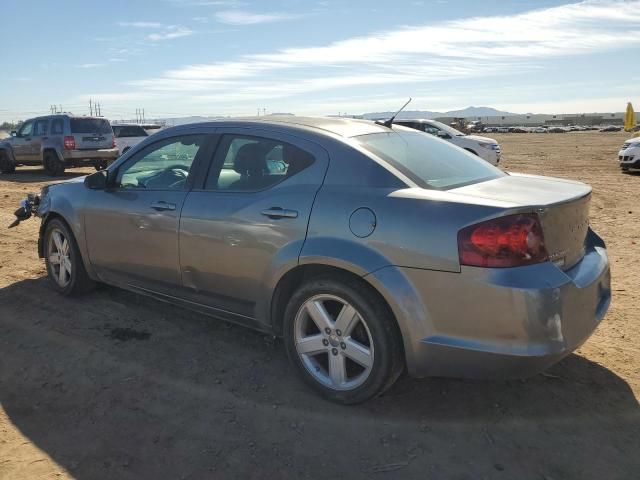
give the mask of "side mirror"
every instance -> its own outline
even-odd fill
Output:
[[[17,131],[13,130],[15,131],[11,131],[10,134],[12,137],[16,137],[17,135]]]
[[[437,132],[437,137],[444,139],[448,139],[451,138],[449,134],[446,132],[441,130]]]
[[[108,170],[102,170],[90,175],[85,177],[84,184],[88,189],[101,190],[106,188],[108,184]]]

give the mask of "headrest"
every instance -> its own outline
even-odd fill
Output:
[[[258,143],[251,143],[244,145],[238,150],[234,163],[234,170],[241,175],[251,175],[262,174],[266,168],[266,163],[264,147]]]

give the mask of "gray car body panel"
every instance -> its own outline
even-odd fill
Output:
[[[402,333],[408,371],[415,376],[437,375],[460,376],[522,376],[544,368],[581,345],[603,317],[610,302],[609,265],[603,242],[589,229],[582,252],[570,241],[556,240],[557,261],[522,267],[501,269],[460,266],[456,233],[466,226],[492,218],[518,213],[536,213],[553,228],[558,228],[563,216],[583,229],[581,213],[558,209],[588,201],[591,188],[579,182],[520,175],[505,175],[495,179],[444,191],[421,189],[388,164],[361,149],[351,135],[389,131],[385,127],[368,122],[340,119],[313,119],[295,118],[214,122],[170,128],[152,135],[123,155],[107,169],[110,175],[148,145],[181,134],[209,134],[214,143],[221,133],[245,133],[282,139],[314,153],[316,164],[273,187],[255,194],[207,191],[197,184],[178,194],[180,206],[168,226],[148,230],[149,238],[175,238],[168,269],[153,267],[168,252],[133,244],[136,237],[125,233],[120,244],[99,243],[99,249],[112,248],[113,269],[133,270],[155,280],[135,283],[130,276],[110,277],[94,267],[91,252],[97,237],[118,228],[117,223],[93,222],[96,208],[110,208],[117,213],[118,196],[133,193],[108,190],[91,191],[77,181],[49,186],[39,215],[60,215],[71,225],[91,277],[268,332],[278,333],[277,319],[272,318],[272,302],[277,285],[286,274],[299,266],[317,265],[332,266],[361,277],[380,293],[391,309]],[[270,220],[260,215],[261,209],[277,206],[298,210],[297,219]],[[135,253],[142,270],[117,263],[122,248]],[[194,168],[195,177],[204,173]]]

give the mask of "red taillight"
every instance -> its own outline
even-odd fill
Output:
[[[76,148],[75,139],[73,136],[65,136],[64,139],[64,149],[67,150],[73,150]]]
[[[537,214],[517,214],[494,219],[462,229],[458,234],[458,241],[459,257],[461,265],[485,267],[513,267],[540,263],[548,260],[548,255],[545,244],[541,225]]]
[[[115,137],[114,135],[112,138],[112,148],[116,148],[116,144]]]

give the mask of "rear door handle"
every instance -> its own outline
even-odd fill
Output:
[[[176,205],[172,203],[168,203],[163,201],[159,201],[151,204],[151,208],[158,211],[173,211],[176,209]]]
[[[273,219],[284,218],[298,218],[298,212],[294,210],[284,209],[280,207],[271,207],[273,208],[266,209],[261,211],[261,214]]]

